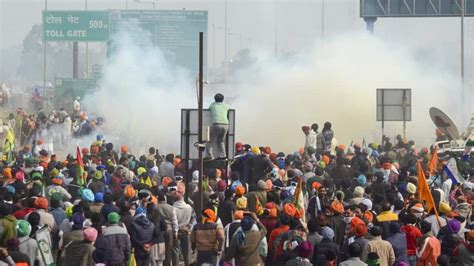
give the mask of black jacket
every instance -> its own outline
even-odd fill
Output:
[[[133,221],[130,227],[130,238],[132,246],[135,250],[135,256],[142,258],[148,258],[151,253],[143,248],[145,244],[154,244],[158,243],[154,225],[145,215],[139,215],[134,217]]]

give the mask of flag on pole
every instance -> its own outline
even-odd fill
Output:
[[[439,224],[441,228],[441,225],[438,213],[428,184],[420,162],[418,161],[417,160],[418,172],[418,198],[421,200],[425,201],[427,211],[430,212],[433,208]]]
[[[450,158],[447,165],[446,164],[443,168],[444,171],[447,175],[452,181],[453,185],[460,183],[463,183],[464,181],[463,177],[460,174],[458,170],[457,163],[455,159],[456,158]]]
[[[77,162],[76,175],[78,185],[82,186],[85,184],[84,171],[84,164],[82,158],[81,150],[80,150],[79,146],[77,146],[76,157]]]
[[[438,161],[439,161],[437,152],[438,150],[436,145],[433,151],[432,157],[428,164],[427,168],[429,172],[430,176],[434,176],[437,170],[438,165]]]

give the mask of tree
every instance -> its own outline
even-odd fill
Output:
[[[41,25],[34,25],[23,41],[23,48],[19,66],[17,70],[18,76],[27,80],[31,80],[38,81],[43,79],[43,52],[42,27]],[[46,77],[48,81],[52,81],[56,77],[67,77],[71,76],[72,70],[72,42],[47,42],[47,70]]]

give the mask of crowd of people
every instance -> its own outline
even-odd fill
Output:
[[[103,126],[104,122],[101,117],[96,118],[90,117],[81,109],[80,98],[76,98],[73,102],[70,110],[63,108],[47,112],[41,108],[29,113],[22,108],[18,108],[15,113],[10,113],[6,121],[3,121],[3,126],[12,130],[16,146],[24,146],[31,150],[33,153],[38,154],[40,150],[44,150],[51,154],[61,151],[66,151],[71,148],[72,139],[87,136],[98,130]]]
[[[133,154],[125,145],[117,147],[100,137],[88,147],[62,159],[43,148],[36,153],[27,145],[13,152],[14,161],[1,163],[0,222],[0,265],[182,265],[373,265],[474,265],[474,228],[472,222],[472,160],[470,147],[462,154],[447,154],[439,157],[429,148],[418,148],[413,141],[405,141],[399,136],[393,145],[387,137],[382,145],[374,144],[334,145],[334,133],[328,122],[320,133],[317,123],[303,129],[306,145],[293,153],[274,152],[270,147],[261,147],[235,143],[235,159],[230,162],[209,163],[202,174],[179,156],[172,154],[162,155],[153,147],[144,155]],[[453,159],[457,163],[457,173],[447,167]],[[423,189],[427,183],[429,194]]]

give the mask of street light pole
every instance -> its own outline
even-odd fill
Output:
[[[47,44],[45,39],[43,35],[43,101],[46,95],[46,65],[47,61],[46,60]],[[47,0],[45,0],[45,4],[44,8],[45,12],[48,8]],[[44,26],[44,20],[43,22],[43,28]]]
[[[278,39],[277,32],[278,28],[277,19],[277,0],[275,0],[274,3],[274,21],[274,53],[276,58],[278,55]]]
[[[225,18],[224,25],[224,50],[225,48],[224,55],[224,61],[227,62],[228,58],[228,53],[227,34],[227,0],[225,0],[225,7],[224,14]]]
[[[321,8],[321,38],[324,38],[324,23],[325,13],[324,15],[325,7],[325,2],[324,0],[320,0],[322,1]]]
[[[462,99],[462,110],[464,113],[465,102],[467,102],[466,99],[467,94],[465,91],[465,82],[464,55],[464,26],[465,6],[465,0],[461,0],[461,81],[462,91],[461,95]]]
[[[86,46],[85,50],[86,56],[85,61],[86,61],[85,65],[86,64],[85,70],[86,74],[85,76],[86,78],[90,77],[87,75],[89,74],[88,71],[89,62],[88,51],[88,43],[86,40]],[[85,0],[85,9],[87,12],[88,8],[88,0]]]
[[[215,65],[216,60],[214,59],[216,59],[215,56],[216,47],[215,46],[215,25],[213,22],[212,26],[213,34],[213,69],[214,71],[216,66]]]

